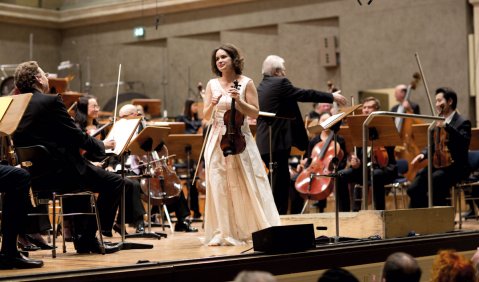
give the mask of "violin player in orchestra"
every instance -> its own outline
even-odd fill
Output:
[[[290,178],[288,160],[290,155],[291,147],[293,146],[304,152],[308,145],[308,137],[303,122],[302,116],[297,102],[312,102],[333,103],[334,100],[341,106],[346,104],[346,98],[338,93],[330,93],[309,89],[303,89],[294,86],[286,76],[285,59],[275,55],[270,55],[264,60],[262,68],[263,79],[258,86],[259,109],[262,111],[276,114],[276,118],[268,118],[260,115],[257,120],[257,125],[256,142],[263,161],[267,166],[270,162],[269,125],[271,125],[271,138],[272,142],[271,147],[272,160],[276,165],[274,166],[272,180],[272,188],[276,206],[280,214],[286,214],[288,210]]]
[[[174,211],[177,218],[177,222],[174,230],[177,232],[196,232],[199,230],[191,225],[187,218],[190,214],[190,210],[188,207],[188,203],[181,189],[178,199],[176,201],[168,202],[166,204],[169,211]],[[119,112],[119,116],[122,118],[136,117],[140,115],[135,106],[131,104],[126,104],[120,108]],[[142,172],[137,167],[141,167],[141,159],[146,159],[142,156],[129,155],[128,159],[126,163],[129,164],[130,168],[134,174],[138,175]],[[151,156],[154,163],[160,159],[158,152],[154,151]],[[147,195],[148,191],[147,187],[138,186],[138,189],[144,189],[142,194]],[[155,204],[152,208],[152,214],[159,211],[159,207]],[[142,216],[141,220],[143,223],[143,218],[144,210],[142,205]],[[136,193],[139,200],[141,190]],[[140,209],[132,209],[138,211],[134,213],[139,215],[139,210]],[[167,179],[163,180],[167,185],[168,183]],[[129,210],[128,205],[126,208],[126,212],[130,211]],[[160,177],[160,175],[155,175],[155,177]]]
[[[468,152],[471,136],[471,122],[456,110],[458,100],[456,92],[453,89],[445,87],[440,87],[435,92],[435,106],[440,116],[444,117],[446,121],[436,121],[436,128],[434,133],[432,187],[433,191],[432,202],[433,206],[446,206],[452,204],[447,199],[450,195],[449,188],[469,175]],[[427,167],[419,171],[407,191],[410,198],[410,208],[421,208],[428,207],[428,182]],[[424,161],[429,157],[426,148],[412,160],[411,164]]]
[[[385,190],[384,185],[392,182],[397,176],[397,166],[394,154],[394,147],[377,147],[367,150],[369,165],[373,164],[373,185],[375,209],[380,210],[385,210]],[[351,191],[354,201],[351,208],[350,197],[349,184],[363,184],[362,157],[364,152],[362,148],[357,148],[357,152],[350,155],[350,167],[339,171],[338,185],[339,205],[339,211],[346,211],[359,211],[361,208],[361,195],[356,195]],[[362,115],[368,115],[379,110],[381,106],[379,100],[374,97],[366,97],[362,102]],[[367,172],[370,173],[370,168]]]
[[[227,245],[241,245],[252,239],[252,233],[259,230],[273,226],[280,225],[280,218],[274,202],[268,179],[257,147],[245,117],[257,118],[259,113],[258,98],[256,88],[252,80],[243,74],[244,59],[237,47],[231,44],[223,44],[212,51],[211,58],[211,68],[216,77],[209,80],[206,89],[204,104],[204,118],[211,121],[211,128],[205,142],[204,154],[206,181],[205,226],[205,244],[212,246]],[[225,151],[223,145],[224,141],[231,144]]]
[[[114,149],[116,143],[113,139],[106,140],[107,135],[105,128],[114,122],[101,126],[97,120],[100,108],[97,101],[96,97],[90,95],[86,95],[79,98],[76,105],[74,119],[79,128],[87,134],[100,140],[104,143],[105,149]],[[144,232],[144,217],[145,211],[140,196],[141,190],[139,182],[134,179],[124,178],[125,184],[125,222],[136,228],[137,233]],[[101,167],[111,172],[116,172],[115,168],[120,162],[118,156],[112,156],[106,157],[103,155],[97,155],[87,151],[83,155],[85,158],[97,166]],[[121,233],[121,204],[113,228],[117,233]],[[112,237],[112,229],[107,227],[102,227],[102,234],[108,237]],[[120,112],[120,118],[122,117]]]
[[[15,84],[20,93],[34,93],[13,137],[13,141],[16,147],[43,145],[49,152],[53,160],[47,174],[39,176],[32,181],[32,188],[50,191],[54,190],[61,193],[86,190],[98,193],[97,207],[99,211],[101,226],[108,228],[112,228],[115,215],[117,210],[124,181],[119,175],[106,171],[92,164],[81,155],[80,149],[99,154],[105,154],[105,148],[104,143],[88,135],[78,128],[68,113],[60,95],[45,94],[49,88],[47,76],[35,60],[18,64],[14,76]],[[97,226],[95,220],[90,216],[74,219],[73,238],[74,246],[78,253],[100,253],[100,243],[96,237]],[[65,212],[82,211],[87,207],[72,205],[64,205]],[[105,246],[106,253],[111,253],[119,250],[118,247]]]
[[[17,246],[17,237],[27,225],[27,208],[29,199],[30,179],[29,173],[25,169],[0,164],[0,192],[3,193],[2,202],[2,218],[1,222],[2,240],[0,254],[0,269],[16,269],[38,268],[43,266],[43,261],[28,258],[18,251]]]

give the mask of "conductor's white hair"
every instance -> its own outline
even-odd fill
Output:
[[[137,113],[138,109],[134,105],[130,104],[125,104],[127,105],[122,106],[119,111],[119,116],[120,118],[128,116],[134,113]]]
[[[273,76],[276,71],[279,70],[283,70],[284,68],[284,59],[276,55],[269,55],[264,61],[262,67],[262,74],[265,75]]]

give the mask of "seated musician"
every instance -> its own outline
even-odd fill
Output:
[[[444,134],[448,135],[448,142],[435,142],[434,151],[434,156],[441,157],[447,157],[449,154],[452,160],[445,162],[442,166],[433,160],[432,186],[433,192],[432,201],[434,206],[442,206],[451,205],[447,199],[450,194],[449,189],[456,183],[467,176],[469,172],[468,159],[468,152],[471,136],[471,122],[456,111],[457,101],[457,95],[453,89],[442,87],[436,90],[435,95],[436,101],[435,105],[441,117],[445,117],[445,121],[436,122],[436,125],[439,130],[444,130]],[[419,171],[407,192],[410,198],[410,208],[421,208],[428,207],[428,182],[427,167]],[[411,164],[423,161],[428,158],[427,149],[423,149],[421,153],[412,160]]]
[[[188,134],[192,134],[201,133],[199,132],[202,127],[202,121],[198,116],[198,106],[195,100],[189,99],[188,98],[185,102],[184,109],[184,113],[176,118],[176,121],[185,123],[185,133]]]
[[[373,184],[375,207],[378,210],[385,210],[385,190],[384,185],[392,182],[397,176],[397,170],[396,161],[394,155],[394,147],[386,147],[385,151],[379,148],[378,154],[385,154],[381,156],[385,163],[377,163],[378,156],[373,152],[374,157],[372,162],[374,167],[373,172]],[[362,184],[363,182],[363,176],[361,160],[363,152],[362,148],[357,148],[357,155],[352,154],[350,160],[350,167],[340,171],[338,181],[339,207],[340,211],[350,211],[349,183]],[[380,109],[380,104],[379,100],[373,97],[368,97],[363,100],[362,114],[368,115],[371,113]],[[361,207],[360,201],[354,201],[352,209],[357,212]],[[368,159],[371,159],[371,153],[368,147]],[[353,198],[360,198],[360,195],[353,195]]]
[[[29,199],[30,177],[27,171],[20,168],[0,164],[0,184],[1,182],[0,191],[4,194],[2,202],[2,218],[1,222],[2,238],[2,242],[0,254],[0,269],[12,269],[16,268],[20,269],[35,268],[43,267],[43,261],[39,260],[29,259],[17,250],[17,237],[26,226],[27,211],[27,207]]]
[[[186,219],[190,214],[190,209],[188,208],[188,204],[182,190],[177,201],[173,203],[167,203],[167,208],[172,211],[174,211],[177,218],[177,222],[175,226],[175,231],[193,232],[197,232],[199,230],[191,226],[190,223]],[[126,104],[120,109],[119,114],[121,118],[129,117],[133,117],[138,115],[137,109],[134,105]],[[154,160],[159,160],[158,152],[153,152],[152,156]],[[158,207],[153,207],[152,213],[156,210],[158,210]],[[137,156],[131,156],[129,157],[139,157]],[[145,194],[149,193],[145,190]]]
[[[60,95],[53,95],[45,94],[49,88],[47,75],[35,61],[20,63],[16,69],[14,77],[16,86],[21,93],[34,93],[13,137],[15,147],[42,145],[46,147],[54,160],[53,165],[50,169],[51,174],[32,181],[32,188],[37,188],[51,190],[62,193],[86,190],[98,193],[97,207],[99,211],[101,226],[111,229],[119,202],[124,182],[120,176],[93,165],[80,154],[80,148],[100,155],[105,153],[104,143],[89,136],[80,130],[69,115]],[[74,227],[73,242],[78,253],[100,253],[100,244],[95,235],[97,230],[95,220],[90,216],[74,219]],[[83,205],[74,209],[75,202],[70,205],[64,205],[64,212],[78,212],[77,208],[84,209]],[[119,250],[115,247],[105,246],[107,254]]]
[[[106,131],[97,121],[99,110],[97,99],[93,96],[87,95],[79,98],[77,104],[75,114],[75,121],[82,130],[91,136],[101,140],[104,144],[106,149],[114,149],[115,145],[115,140],[105,140],[106,136]],[[125,222],[136,228],[136,232],[144,232],[144,218],[145,211],[140,199],[141,189],[140,185],[138,181],[125,178],[126,185],[125,196]],[[98,166],[104,166],[106,170],[113,172],[113,167],[119,164],[119,158],[116,156],[112,156],[105,160],[103,155],[97,156],[87,151],[83,156]],[[116,222],[113,226],[113,230],[119,233],[121,232],[121,205],[117,217]],[[108,237],[112,237],[111,229],[104,227],[102,231],[103,235]]]
[[[318,160],[313,160],[312,157],[313,150],[320,148],[322,152],[325,148],[323,147],[316,147],[317,144],[321,142],[325,142],[328,138],[331,131],[329,130],[324,130],[319,134],[315,135],[310,141],[306,152],[303,159],[298,166],[297,170],[297,174],[291,177],[293,189],[297,178],[300,173],[310,166],[313,161],[321,161],[318,156]],[[303,200],[298,199],[297,192],[291,198],[291,212],[292,214],[300,212],[302,208],[303,204]],[[317,120],[316,124],[320,124],[326,120],[331,116],[330,111],[321,113],[311,121],[311,126]],[[324,200],[320,200],[314,204],[318,208],[319,212],[323,212],[326,207],[327,201],[325,198]],[[346,154],[346,146],[344,140],[341,136],[337,135],[337,140],[339,144],[342,151]],[[344,169],[346,165],[346,158],[342,158],[338,165],[338,170]],[[329,163],[323,163],[323,167],[325,165],[329,165]],[[317,173],[322,173],[319,171],[311,171]],[[321,165],[316,164],[317,168]],[[330,141],[334,143],[334,140]]]

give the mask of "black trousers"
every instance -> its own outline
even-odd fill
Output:
[[[103,230],[110,230],[113,225],[116,213],[118,208],[123,187],[125,183],[121,176],[90,164],[88,164],[80,176],[76,170],[69,169],[65,169],[62,173],[58,173],[54,176],[40,178],[32,180],[32,185],[35,190],[44,191],[55,191],[61,193],[65,193],[83,191],[89,191],[98,193],[97,206],[99,213],[101,226]],[[85,215],[83,216],[75,216],[73,220],[72,233],[73,237],[94,237],[97,229],[94,217]],[[63,207],[64,213],[77,212],[88,212],[90,208],[87,196],[82,198],[66,198],[63,203]]]
[[[468,175],[469,171],[466,167],[460,167],[450,166],[446,168],[433,169],[432,176],[433,198],[432,198],[434,206],[444,206],[451,205],[450,201],[446,198],[450,196],[450,188],[455,184]],[[410,208],[421,208],[428,207],[428,180],[427,167],[418,172],[415,178],[408,189],[407,192],[410,198]]]
[[[0,192],[4,193],[2,208],[2,216],[1,227],[3,235],[1,249],[1,253],[11,256],[17,253],[17,238],[18,234],[24,231],[27,215],[27,205],[29,198],[28,194],[30,185],[30,176],[27,171],[15,167],[0,165]]]
[[[289,159],[290,153],[290,149],[284,150],[274,151],[273,154],[272,160],[275,165],[273,170],[272,183],[270,183],[272,187],[273,195],[279,214],[287,214],[288,210],[288,206],[290,189]],[[268,154],[264,154],[260,156],[266,165],[269,169],[270,155]]]

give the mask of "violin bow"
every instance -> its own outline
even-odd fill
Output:
[[[114,125],[116,121],[117,111],[118,104],[119,90],[120,83],[121,71],[121,64],[119,64],[118,78],[117,83],[116,96],[115,103],[114,114],[113,123]]]

